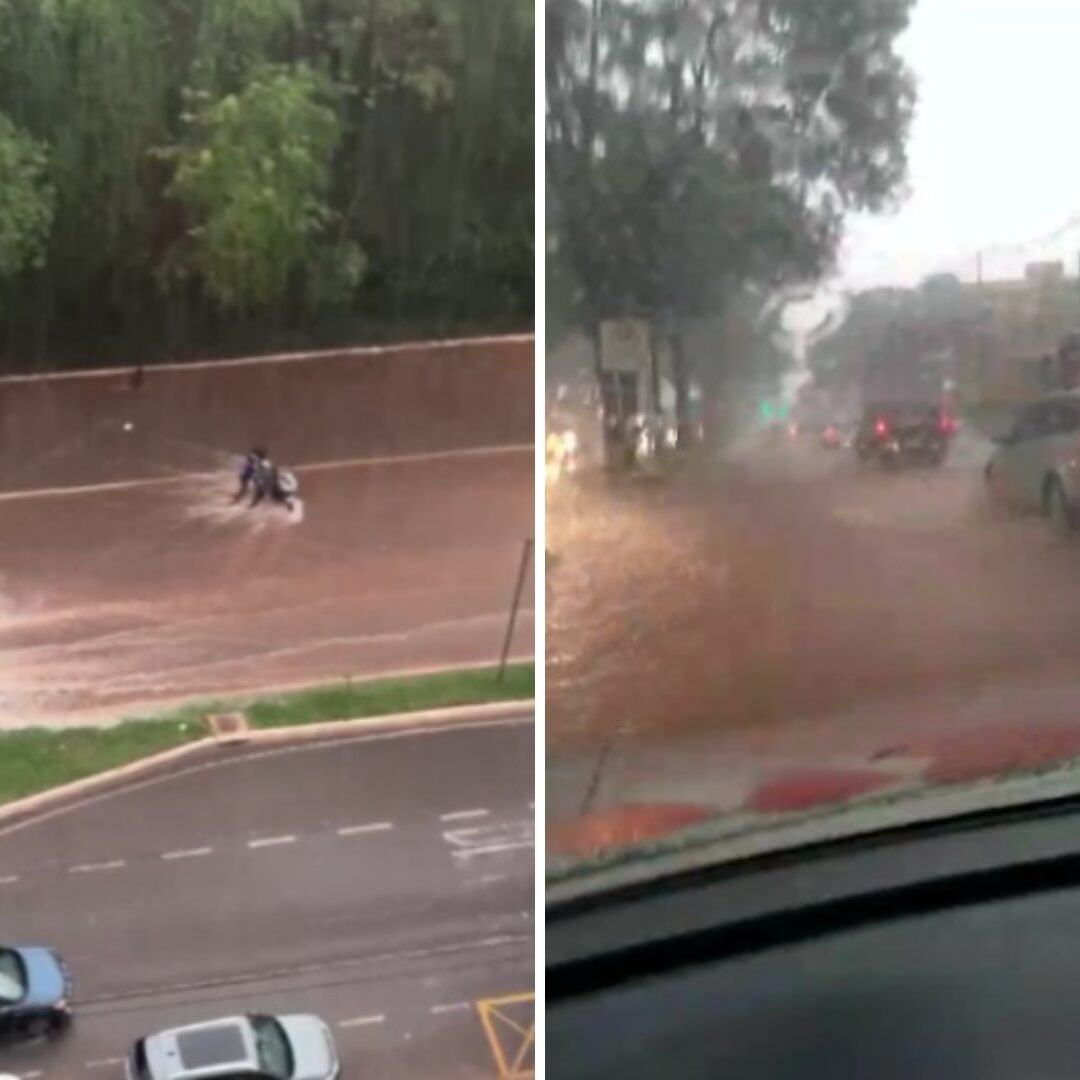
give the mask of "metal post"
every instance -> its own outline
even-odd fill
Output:
[[[505,638],[502,649],[497,677],[497,682],[501,683],[504,678],[515,627],[517,614],[520,605],[521,597],[534,544],[533,539],[527,539],[524,545]]]

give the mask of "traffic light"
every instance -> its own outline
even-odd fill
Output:
[[[759,402],[758,410],[760,421],[767,423],[775,421],[786,422],[790,415],[790,407],[788,403],[771,399],[764,399]]]

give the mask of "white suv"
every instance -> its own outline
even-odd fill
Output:
[[[136,1043],[127,1062],[128,1080],[304,1080],[336,1080],[340,1075],[338,1055],[330,1030],[320,1018],[311,1015],[275,1016],[252,1014],[173,1029],[145,1037]]]
[[[1011,430],[997,441],[998,447],[987,464],[985,474],[992,494],[1001,501],[1017,507],[1037,511],[1048,517],[1055,528],[1064,533],[1072,531],[1080,519],[1080,390],[1049,395],[1023,408]]]

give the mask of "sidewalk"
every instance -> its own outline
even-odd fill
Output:
[[[835,718],[834,723],[774,733],[769,742],[748,737],[742,747],[729,736],[700,736],[659,744],[614,740],[601,749],[548,759],[546,784],[549,854],[576,857],[655,838],[691,823],[715,817],[785,815],[884,792],[939,787],[1042,769],[1080,757],[1080,683],[998,688],[962,699],[926,698],[916,705],[880,707]]]

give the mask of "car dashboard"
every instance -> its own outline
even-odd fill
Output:
[[[582,897],[548,906],[546,1058],[549,1074],[564,1080],[595,1078],[862,1078],[950,1077],[954,1080],[1076,1077],[1080,1064],[1080,804],[1071,799],[1033,809],[988,813],[940,825],[926,825],[689,874],[660,884],[635,886],[600,899]]]

